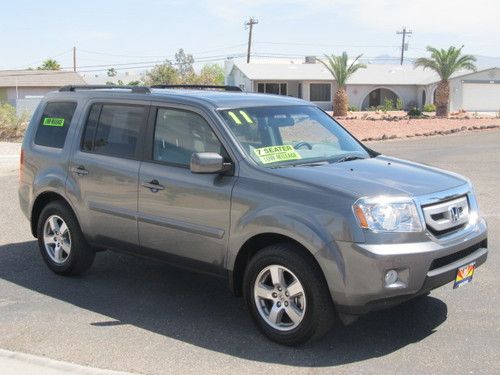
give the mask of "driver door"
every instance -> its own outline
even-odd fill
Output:
[[[139,177],[139,192],[138,217],[139,239],[141,247],[161,253],[168,257],[170,261],[187,265],[213,273],[222,273],[228,241],[231,193],[236,179],[233,175],[207,174],[195,174],[190,171],[189,166],[191,155],[196,152],[216,152],[227,157],[225,150],[206,119],[199,112],[174,108],[158,107],[152,111],[148,141],[151,146],[140,168]]]

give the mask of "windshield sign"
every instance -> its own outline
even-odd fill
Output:
[[[296,151],[292,145],[284,145],[280,146],[276,146],[260,148],[253,149],[253,151],[257,156],[262,163],[265,164],[283,161],[296,160],[301,159],[300,154]]]

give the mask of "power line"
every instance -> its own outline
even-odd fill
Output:
[[[19,70],[19,71],[7,74],[0,74],[0,77],[29,76],[49,75],[54,73],[61,74],[74,74],[74,71],[62,70],[57,71],[41,70],[33,70],[29,71],[23,70]],[[158,64],[165,63],[161,59],[160,61],[140,62],[122,64],[123,66],[114,65],[116,70],[137,69],[144,69],[151,68]],[[113,65],[114,64],[105,64],[107,65],[79,66],[79,73],[83,73],[100,72]],[[213,62],[225,60],[228,57],[224,55],[224,57],[216,57],[199,59],[194,61],[194,63]],[[238,55],[234,55],[235,58],[244,57],[243,53]],[[72,69],[72,67],[62,67],[61,69]],[[180,63],[173,62],[172,65],[179,65]],[[141,64],[147,64],[145,65],[139,65]]]
[[[110,53],[106,52],[96,51],[92,51],[79,49],[79,52],[86,54],[100,55],[117,57],[136,58],[158,58],[171,59],[174,57],[167,57],[167,55],[127,55]],[[198,55],[203,54],[208,52],[212,52],[226,50],[238,47],[245,46],[247,43],[241,43],[229,46],[219,47],[214,48],[191,53],[193,55]]]
[[[21,65],[18,65],[18,67],[14,68],[14,70],[23,68],[24,66],[28,66],[33,64],[37,64],[41,62],[46,59],[54,59],[57,57],[58,57],[71,53],[72,50],[68,50],[66,51],[52,55],[46,58],[40,59],[38,59],[29,63]]]
[[[262,41],[256,41],[253,43],[258,44],[281,45],[289,45],[306,46],[329,47],[338,47],[361,48],[396,48],[399,46],[393,45],[359,45],[337,44],[327,44],[317,43],[295,42],[282,42]]]

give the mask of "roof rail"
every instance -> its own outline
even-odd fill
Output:
[[[68,85],[60,88],[58,92],[74,92],[78,90],[83,90],[116,89],[120,89],[129,90],[133,93],[145,93],[143,94],[150,93],[149,88],[144,86],[129,86],[107,85]]]
[[[193,85],[189,84],[183,85],[184,84],[174,85],[164,84],[160,84],[158,85],[153,85],[149,87],[154,88],[161,88],[165,89],[172,88],[187,89],[210,90],[216,90],[236,92],[242,92],[241,88],[236,86],[222,85]]]

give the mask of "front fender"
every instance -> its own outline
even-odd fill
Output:
[[[257,235],[265,233],[274,233],[289,237],[300,243],[314,255],[321,248],[330,241],[330,237],[327,232],[322,231],[320,226],[312,220],[304,217],[286,207],[268,207],[258,211],[253,211],[242,217],[232,225],[230,241],[230,255],[233,255],[232,260],[228,260],[228,265],[234,264],[234,259],[238,251],[247,240]]]
[[[334,259],[338,267],[339,277],[344,280],[344,262],[341,254],[338,250],[331,234],[313,217],[306,217],[301,213],[284,206],[276,206],[272,207],[267,207],[257,211],[253,211],[243,216],[236,222],[232,226],[226,268],[231,272],[234,268],[235,262],[239,252],[243,245],[250,239],[258,235],[265,234],[277,234],[288,237],[299,243],[314,256],[318,253],[324,254],[327,253],[330,259]],[[319,262],[320,266],[325,273],[323,265]],[[330,263],[329,271],[330,273],[332,268]]]

